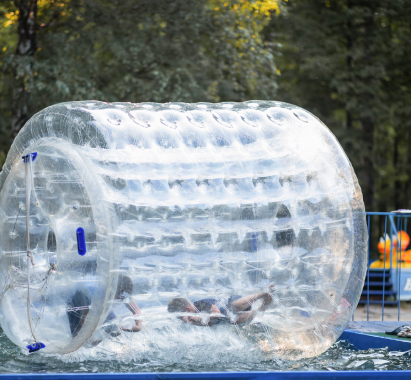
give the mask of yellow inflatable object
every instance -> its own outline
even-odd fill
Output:
[[[384,254],[385,256],[385,268],[388,269],[390,268],[390,253],[392,247],[392,264],[393,268],[397,268],[399,260],[401,263],[401,268],[411,268],[411,250],[404,251],[408,246],[410,242],[410,238],[408,234],[404,231],[400,231],[397,236],[394,236],[393,241],[386,235],[385,239],[381,237],[379,242],[377,248],[380,254],[380,259],[373,262],[370,266],[371,269],[384,269]],[[397,251],[397,247],[399,240],[401,245],[401,253]]]

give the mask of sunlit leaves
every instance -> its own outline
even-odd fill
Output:
[[[37,50],[34,56],[17,60],[14,54],[17,38],[17,10],[12,0],[6,6],[0,5],[0,12],[10,15],[2,18],[10,24],[0,26],[0,85],[3,93],[0,108],[0,122],[9,129],[11,102],[16,71],[24,80],[24,85],[29,95],[29,110],[31,115],[49,105],[63,101],[89,99],[138,102],[145,101],[165,102],[170,101],[217,101],[273,98],[276,90],[276,80],[277,70],[274,63],[273,46],[260,35],[278,7],[276,0],[257,0],[253,1],[237,0],[138,0],[38,0],[37,25]],[[31,67],[26,73],[24,67]]]

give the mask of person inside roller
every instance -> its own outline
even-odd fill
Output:
[[[275,291],[275,284],[269,285],[269,293],[262,292],[243,297],[236,295],[230,297],[227,302],[219,299],[212,298],[202,299],[198,301],[192,302],[185,298],[173,298],[168,303],[168,312],[175,313],[181,313],[188,314],[178,317],[186,323],[201,326],[211,326],[216,325],[225,321],[234,324],[241,324],[251,321],[255,316],[257,311],[265,311],[272,302],[272,297],[271,293]],[[205,313],[209,314],[208,318],[197,317],[189,314],[197,314],[198,313]],[[261,300],[258,306],[253,309],[253,304],[259,300]]]
[[[67,311],[71,333],[73,337],[77,336],[84,324],[91,304],[91,297],[85,289],[80,289],[69,299]],[[115,300],[125,301],[126,307],[136,316],[140,315],[141,311],[135,302],[129,299],[133,291],[133,284],[131,279],[127,276],[120,275],[118,279],[118,283],[115,296]],[[130,328],[125,328],[114,323],[110,323],[117,318],[114,312],[111,310],[103,324],[103,330],[112,336],[118,336],[122,332],[119,330],[131,332],[139,332],[142,327],[142,320],[135,320],[135,324]]]

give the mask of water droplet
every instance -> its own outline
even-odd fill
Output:
[[[129,242],[133,242],[135,240],[135,236],[133,234],[129,234],[127,235],[127,239]]]
[[[24,203],[23,202],[19,202],[19,208],[21,211],[25,211],[26,209],[26,207]]]
[[[78,202],[75,202],[72,207],[74,211],[75,210],[78,210],[80,206]]]
[[[15,239],[16,239],[18,235],[16,231],[15,230],[11,230],[9,233],[9,237],[14,240]]]

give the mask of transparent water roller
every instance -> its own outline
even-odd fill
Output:
[[[338,338],[347,324],[360,298],[366,269],[367,232],[362,194],[351,164],[335,137],[321,121],[301,108],[280,102],[252,101],[241,103],[154,104],[106,103],[90,101],[62,103],[45,109],[32,117],[14,141],[0,176],[0,275],[0,319],[3,330],[16,345],[31,351],[65,354],[84,346],[94,346],[111,337],[127,336],[129,342],[160,331],[159,339],[171,342],[183,334],[200,343],[205,333],[247,340],[274,358],[298,358],[315,356],[327,350]]]

